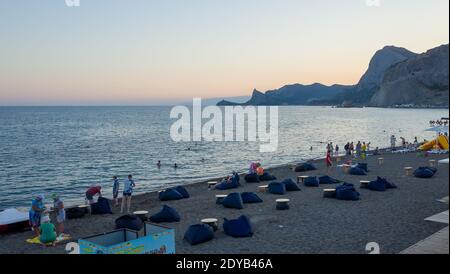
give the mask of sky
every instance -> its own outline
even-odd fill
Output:
[[[355,84],[366,70],[370,59],[376,51],[387,45],[401,46],[418,53],[449,42],[449,0],[203,0],[80,0],[80,7],[68,7],[65,0],[0,0],[0,105],[148,105],[169,104],[189,100],[193,97],[211,98],[250,95],[254,88],[264,91],[295,83]],[[367,5],[379,1],[379,6]]]

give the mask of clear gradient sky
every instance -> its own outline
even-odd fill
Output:
[[[386,45],[402,46],[418,53],[449,42],[449,0],[380,0],[381,7],[368,7],[365,0],[81,0],[80,7],[67,8],[64,0],[0,0],[0,105],[133,105],[164,104],[168,102],[183,101],[194,96],[209,97],[225,97],[251,94],[253,87],[263,91],[294,83],[355,84],[367,68],[370,59],[376,51]]]

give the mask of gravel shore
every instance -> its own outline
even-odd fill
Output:
[[[369,157],[366,161],[370,171],[368,176],[352,176],[343,173],[342,169],[335,166],[331,168],[328,175],[353,184],[359,189],[359,180],[371,180],[381,176],[396,184],[399,188],[380,193],[361,189],[361,200],[353,202],[322,198],[322,189],[331,187],[309,188],[302,186],[302,192],[290,192],[282,198],[290,199],[291,210],[278,212],[275,208],[275,201],[279,196],[258,193],[265,203],[246,206],[243,210],[226,209],[215,204],[215,195],[236,192],[257,192],[257,186],[268,183],[246,184],[242,176],[240,188],[228,191],[208,190],[206,182],[186,186],[192,197],[178,201],[159,202],[156,192],[133,196],[133,210],[147,210],[152,214],[158,212],[163,204],[175,207],[181,216],[181,222],[165,225],[176,229],[176,252],[194,254],[264,254],[273,253],[296,254],[366,254],[365,245],[370,242],[378,243],[383,254],[397,253],[440,230],[447,225],[423,221],[428,217],[448,209],[448,205],[437,200],[449,195],[449,172],[448,165],[440,165],[438,173],[431,179],[421,179],[405,176],[404,167],[409,166],[416,168],[420,166],[427,166],[430,159],[441,160],[449,155],[437,155],[426,158],[417,157],[415,153],[401,154],[384,153],[384,165],[378,165],[377,156]],[[114,208],[114,215],[88,216],[82,219],[66,221],[66,231],[72,236],[74,241],[82,237],[114,230],[114,220],[120,216],[119,208]],[[66,253],[64,244],[46,248],[26,243],[26,239],[34,237],[31,231],[0,236],[0,253]],[[184,233],[189,226],[209,217],[218,218],[220,228],[214,240],[197,246],[191,246],[183,240]],[[223,234],[221,227],[223,218],[236,218],[243,214],[250,217],[255,229],[255,234],[252,238],[235,239]],[[280,181],[286,178],[296,179],[298,175],[326,175],[326,168],[323,160],[319,160],[315,163],[319,170],[300,174],[293,172],[288,165],[267,170]]]

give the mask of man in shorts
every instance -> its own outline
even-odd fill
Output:
[[[91,187],[86,191],[85,196],[86,194],[86,200],[88,201],[89,207],[88,207],[90,214],[91,212],[91,206],[94,202],[95,204],[94,198],[97,194],[100,198],[102,196],[101,191],[101,186],[99,185],[91,185]]]
[[[133,189],[135,186],[134,180],[132,179],[132,175],[128,175],[128,177],[126,181],[125,179],[124,186],[123,195],[121,209],[121,214],[122,212],[123,214],[125,205],[126,205],[127,209],[127,213],[129,213],[131,205],[131,198],[133,190]]]
[[[57,194],[53,194],[52,197],[54,202],[53,209],[54,209],[56,214],[57,228],[57,232],[59,236],[63,236],[64,232],[64,223],[66,219],[66,215],[63,202]]]

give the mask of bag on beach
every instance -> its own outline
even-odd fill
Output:
[[[112,214],[112,212],[111,208],[109,204],[109,200],[103,197],[99,197],[96,203],[95,203],[91,205],[92,214],[96,215],[107,214]]]
[[[248,183],[259,183],[260,181],[260,177],[255,173],[253,174],[247,174],[244,179]]]
[[[317,169],[313,164],[309,163],[304,163],[297,165],[295,168],[295,172],[305,172],[310,171],[317,170]]]
[[[350,175],[363,176],[367,175],[365,171],[363,169],[356,167],[352,167],[349,171],[349,173]]]
[[[190,196],[188,192],[185,187],[181,186],[179,186],[174,189],[179,192],[183,197],[184,198],[190,198]]]
[[[193,225],[189,227],[187,231],[185,232],[184,237],[185,240],[192,245],[197,245],[212,240],[214,237],[214,232],[212,227],[206,224],[196,224],[198,225]]]
[[[173,208],[166,205],[163,205],[163,207],[161,211],[153,215],[149,218],[151,222],[158,223],[164,223],[179,222],[180,220],[180,216],[177,211]]]
[[[242,209],[244,208],[243,203],[243,201],[241,195],[238,193],[232,193],[227,196],[227,197],[223,199],[222,204],[223,206],[227,208]]]
[[[436,168],[426,167],[420,167],[414,172],[414,176],[418,178],[432,178],[435,174],[437,171],[437,169]]]
[[[379,176],[376,181],[371,181],[368,186],[367,188],[373,191],[377,191],[382,192],[386,191],[386,184]]]
[[[336,187],[336,198],[339,200],[346,200],[355,201],[360,199],[360,195],[355,189],[353,184],[343,183],[345,184]]]
[[[366,163],[358,163],[356,167],[361,169],[365,171],[366,172],[368,172],[368,164]]]
[[[243,215],[237,219],[233,220],[229,220],[225,218],[224,217],[223,229],[225,234],[236,238],[249,237],[253,236],[253,229],[250,221],[248,217],[244,215]]]
[[[125,215],[116,219],[115,222],[116,229],[128,229],[136,231],[140,231],[142,229],[143,225],[142,219],[135,215]]]
[[[66,215],[67,219],[76,219],[84,217],[84,216],[86,213],[86,208],[73,207],[75,208],[70,208],[66,209]]]
[[[168,189],[159,193],[159,197],[160,201],[165,201],[178,200],[183,199],[183,195],[176,190],[174,189]]]
[[[220,190],[225,190],[238,188],[241,185],[235,180],[237,179],[235,179],[230,182],[229,182],[225,180],[215,186],[215,189]]]
[[[262,203],[263,201],[257,194],[249,192],[245,192],[241,194],[241,197],[244,204],[258,203]]]
[[[286,187],[285,185],[281,183],[278,183],[274,182],[276,183],[271,183],[268,185],[268,189],[269,193],[279,195],[285,195],[286,193]]]
[[[312,177],[305,178],[304,183],[305,186],[310,187],[319,187],[320,184],[319,181],[316,176],[310,176]]]
[[[281,183],[285,185],[286,192],[287,191],[301,191],[300,187],[298,185],[294,180],[290,179],[286,179],[281,182]]]
[[[268,174],[270,173],[265,172],[263,175],[259,176],[259,179],[261,182],[270,181],[276,180],[276,177],[272,175]]]
[[[318,178],[319,182],[319,184],[336,184],[340,183],[340,181],[331,177],[327,176],[323,176]]]

